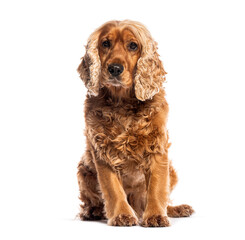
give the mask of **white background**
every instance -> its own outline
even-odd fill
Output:
[[[59,1],[1,1],[0,6],[0,142],[0,239],[7,239],[121,239],[125,238],[192,239],[220,239],[224,237],[235,239],[244,239],[244,167],[245,155],[244,151],[245,121],[244,107],[245,99],[245,61],[244,10],[243,1],[207,1],[176,1],[172,0],[166,1],[101,0]],[[166,89],[170,110],[168,126],[172,144],[170,155],[179,174],[179,184],[172,194],[173,204],[189,203],[197,211],[192,218],[173,219],[171,228],[147,229],[141,227],[123,228],[110,227],[102,222],[83,222],[74,219],[79,210],[78,189],[76,177],[76,167],[84,148],[83,126],[83,102],[87,91],[78,76],[76,69],[85,50],[84,46],[90,33],[106,21],[129,19],[140,21],[148,27],[153,37],[159,44],[159,52],[167,73]]]

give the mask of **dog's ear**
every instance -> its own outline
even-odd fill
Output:
[[[165,79],[165,75],[166,73],[164,70],[161,60],[159,59],[159,55],[157,52],[157,44],[152,38],[148,43],[143,46],[142,52],[140,57],[137,63],[137,68],[135,78],[135,93],[138,100],[144,101],[148,99],[151,99],[155,94],[159,92]]]
[[[89,54],[85,54],[85,56],[81,58],[81,61],[80,65],[79,65],[77,70],[80,75],[80,77],[84,82],[87,87],[87,85],[90,79],[90,71],[89,66],[91,65],[89,56],[87,55]]]
[[[81,62],[77,70],[80,75],[80,77],[83,81],[88,90],[89,95],[92,95],[97,96],[99,91],[99,79],[101,68],[101,64],[98,52],[98,35],[99,34],[95,33],[90,36],[86,48],[86,52],[84,56],[83,58],[82,56]]]

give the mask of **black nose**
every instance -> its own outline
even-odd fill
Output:
[[[114,77],[118,76],[123,72],[124,68],[121,64],[111,64],[108,66],[108,70],[112,76],[116,76]]]

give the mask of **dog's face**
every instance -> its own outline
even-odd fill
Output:
[[[104,27],[101,32],[98,43],[99,55],[101,63],[101,84],[112,90],[120,92],[121,88],[125,89],[132,88],[134,76],[136,71],[137,62],[141,54],[141,44],[130,30],[126,28],[119,28],[115,26],[109,26]]]
[[[101,88],[106,88],[113,96],[122,98],[135,97],[139,100],[144,101],[152,98],[155,94],[159,92],[165,79],[165,73],[157,51],[157,44],[152,38],[148,30],[140,23],[128,20],[123,21],[112,21],[105,24],[99,28],[89,37],[87,46],[86,47],[86,52],[78,68],[78,71],[88,90],[89,95],[98,96]]]

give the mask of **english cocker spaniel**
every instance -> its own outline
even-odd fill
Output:
[[[140,224],[146,227],[166,227],[170,225],[168,217],[187,217],[193,213],[193,209],[188,205],[170,206],[169,195],[177,182],[177,175],[168,157],[168,149],[170,145],[166,126],[168,111],[168,104],[165,98],[165,92],[162,85],[165,80],[165,72],[157,51],[157,45],[146,28],[140,22],[126,21],[113,21],[107,22],[90,35],[86,48],[86,52],[78,68],[80,76],[88,90],[88,94],[85,102],[86,142],[86,150],[78,166],[78,180],[80,192],[80,198],[82,202],[80,216],[81,220],[91,220],[108,219],[108,224],[115,226],[130,226]]]

